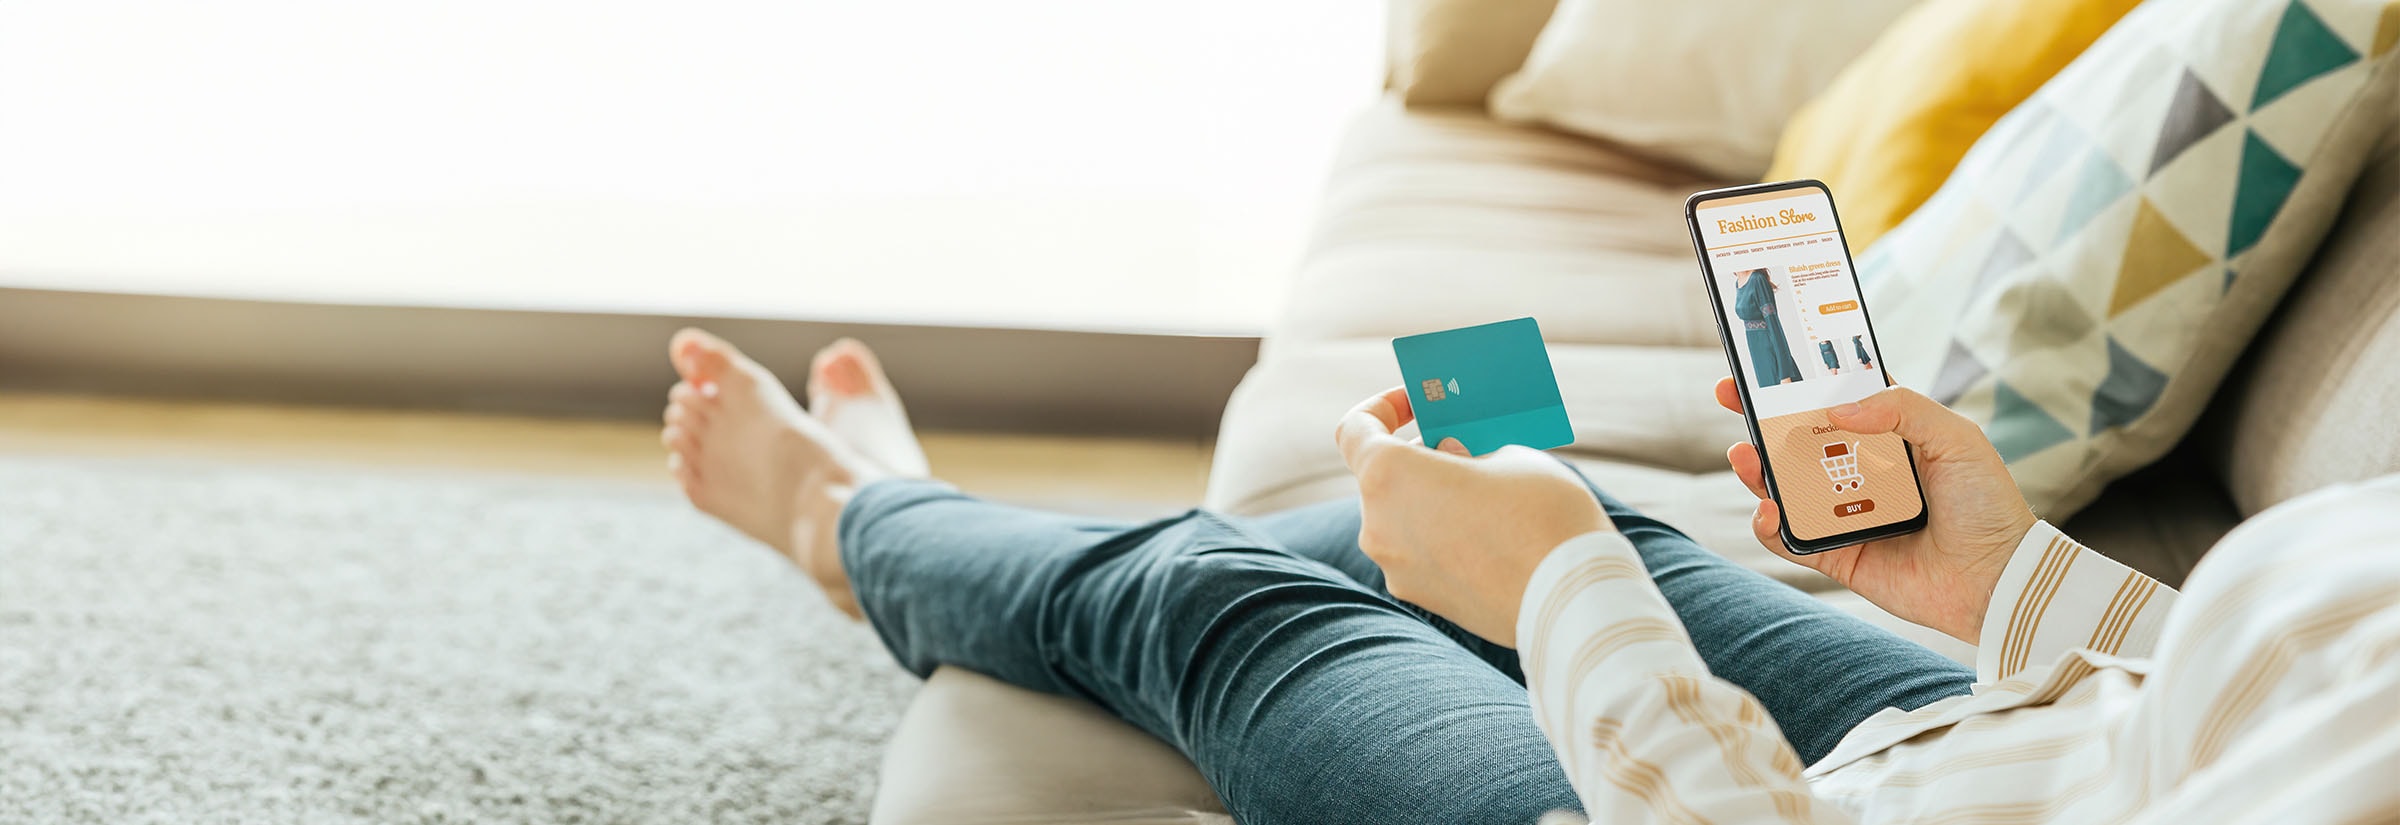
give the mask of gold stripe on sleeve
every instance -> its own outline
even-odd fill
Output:
[[[1703,712],[1700,679],[1687,675],[1667,675],[1660,678],[1666,703],[1679,721],[1701,727],[1717,745],[1728,772],[1736,782],[1746,787],[1760,787],[1767,784],[1754,765],[1741,757],[1747,738],[1737,726],[1713,719]]]
[[[2028,697],[2028,704],[2050,704],[2097,671],[2096,667],[2080,657],[2073,657],[2060,666],[2060,672],[2054,673],[2043,687]]]
[[[2024,641],[2019,645],[2014,670],[2022,671],[2027,665],[2031,650],[2038,639],[2048,608],[2067,579],[2075,562],[2081,557],[2083,548],[2070,539],[2061,539],[2065,550],[2055,574],[2051,577],[2037,603],[2029,613],[2030,619]]]
[[[2025,627],[2025,613],[2031,600],[2031,596],[2050,568],[2061,546],[2061,536],[2053,536],[2049,541],[2033,572],[2015,599],[1999,657],[2002,672],[1995,674],[1996,678],[2007,678],[2006,664],[2011,658]]]
[[[1986,751],[1958,756],[1920,770],[1895,772],[1876,781],[1878,789],[1918,788],[1960,773],[1990,767],[2056,759],[2094,742],[2108,731],[2102,726],[2088,726],[2060,737]]]
[[[2130,602],[2123,618],[2112,637],[2107,642],[2107,653],[2114,655],[2120,651],[2131,629],[2142,614],[2150,600],[2161,586],[2159,582],[2143,577],[2139,591]]]
[[[2000,675],[2005,676],[2024,669],[2048,608],[2080,554],[2081,547],[2061,536],[2058,540],[2056,562],[2048,572],[2029,592],[2030,605],[2025,614],[2025,623],[2021,633],[2017,634],[2017,642],[2003,663]]]
[[[1564,708],[1566,725],[1572,725],[1574,720],[1584,717],[1579,708],[1583,684],[1598,667],[1599,663],[1623,647],[1643,641],[1671,641],[1682,638],[1682,628],[1669,622],[1656,619],[1637,619],[1616,624],[1584,639],[1574,652],[1565,674],[1567,694]],[[1571,771],[1581,766],[1570,758],[1567,766]]]
[[[1676,797],[1666,780],[1664,771],[1655,765],[1636,758],[1622,740],[1626,725],[1614,720],[1599,717],[1591,726],[1591,742],[1603,756],[1601,771],[1604,778],[1648,805],[1661,821],[1686,825],[1706,825],[1707,820]]]
[[[2031,825],[2058,821],[2060,813],[2109,786],[2127,780],[2113,771],[2102,770],[2075,784],[2062,789],[2046,801],[2042,801],[1965,805],[1939,812],[1921,812],[1909,820],[1915,825]]]
[[[1625,646],[1645,641],[1674,641],[1682,637],[1681,628],[1667,621],[1653,618],[1631,620],[1620,623],[1588,638],[1577,648],[1570,663],[1569,676],[1574,683],[1579,684],[1606,658]]]
[[[1755,765],[1744,758],[1758,743],[1757,732],[1769,723],[1757,699],[1746,694],[1739,696],[1734,723],[1726,723],[1704,713],[1702,693],[1706,686],[1700,677],[1676,674],[1662,677],[1667,705],[1679,720],[1702,727],[1718,746],[1729,775],[1745,787],[1764,788],[1778,815],[1787,820],[1813,822],[1812,797],[1804,793],[1770,787]],[[1804,768],[1778,735],[1769,747],[1769,768],[1786,780],[1796,780]]]
[[[1559,582],[1553,587],[1537,619],[1532,640],[1520,640],[1520,649],[1528,651],[1525,674],[1531,684],[1541,684],[1547,673],[1547,657],[1545,653],[1550,647],[1546,642],[1551,638],[1557,621],[1573,598],[1592,585],[1614,578],[1620,578],[1631,569],[1631,564],[1621,559],[1602,559],[1598,561],[1580,564],[1561,577]],[[1646,572],[1630,571],[1634,574],[1646,576]]]
[[[2392,605],[2396,596],[2391,590],[2379,588],[2351,595],[2322,608],[2316,615],[2294,626],[2253,654],[2234,671],[2235,680],[2230,689],[2219,694],[2198,730],[2191,758],[2191,770],[2203,769],[2220,755],[2241,722],[2246,721],[2288,671],[2305,647],[2322,643],[2350,628],[2361,618]]]
[[[2106,646],[2117,625],[2121,621],[2128,602],[2128,594],[2134,590],[2141,579],[2138,573],[2129,572],[2110,601],[2101,619],[2096,625],[2085,647],[2093,650],[2113,654],[2115,650]]]

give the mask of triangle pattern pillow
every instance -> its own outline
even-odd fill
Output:
[[[1861,256],[1860,277],[1896,378],[1979,421],[2039,512],[2059,521],[2091,501],[2107,483],[2162,456],[2187,432],[2230,367],[2325,235],[2373,148],[2391,136],[2400,91],[2392,60],[2400,29],[2400,0],[2147,0],[1982,137],[1928,202]]]

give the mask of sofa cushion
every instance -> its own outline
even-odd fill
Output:
[[[1539,316],[1546,336],[1558,342],[1715,347],[1717,339],[1680,218],[1682,197],[1713,183],[1668,170],[1591,141],[1492,122],[1478,112],[1405,110],[1389,100],[1363,114],[1352,126],[1333,169],[1306,257],[1297,271],[1280,321],[1271,328],[1262,358],[1273,358],[1277,350],[1330,339],[1391,337],[1527,315]]]
[[[2242,514],[2251,514],[2320,487],[2400,471],[2400,334],[2400,138],[2389,140],[2363,175],[2331,237],[2255,342],[2196,437],[2216,464]],[[2400,12],[2393,13],[2391,28],[2400,32]]]
[[[1522,64],[1552,11],[1556,0],[1393,0],[1386,4],[1389,71],[1388,85],[1410,106],[1457,106],[1481,108],[1492,87]]]
[[[1496,85],[1487,104],[1493,116],[1504,121],[1543,125],[1623,143],[1660,157],[1730,178],[1754,180],[1767,170],[1778,136],[1791,114],[1826,85],[1914,0],[1841,0],[1837,2],[1777,3],[1754,0],[1561,0],[1519,70]]]
[[[2058,527],[2078,541],[2169,586],[2178,588],[2207,550],[2243,519],[2216,475],[2209,471],[2198,448],[2186,448],[2111,484],[2103,496]]]
[[[1018,688],[973,671],[946,666],[935,671],[912,703],[887,747],[871,822],[877,825],[994,825],[1005,823],[1107,823],[1111,825],[1231,825],[1232,821],[1198,771],[1174,749],[1087,702]]]

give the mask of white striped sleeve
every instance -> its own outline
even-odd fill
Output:
[[[1997,584],[1985,616],[1977,656],[1978,680],[1988,683],[2006,679],[2030,666],[2047,664],[2066,651],[2079,648],[2128,657],[2146,657],[2155,646],[2176,591],[2078,543],[2045,521],[2036,523],[2020,543]]]
[[[1535,715],[1593,822],[1847,823],[1845,813],[1814,798],[1800,777],[1801,764],[1757,700],[1743,690],[1710,675],[1673,611],[1652,583],[1634,548],[1619,533],[1597,532],[1569,540],[1550,552],[1530,580],[1518,621],[1518,647]]]
[[[2328,487],[2278,505],[2242,524],[2215,546],[2187,583],[2186,602],[2167,629],[2122,740],[2150,745],[2137,761],[2162,791],[2141,819],[2153,823],[2210,822],[2231,825],[2292,825],[2296,823],[2389,823],[2400,821],[2400,675],[2400,473],[2361,483]]]

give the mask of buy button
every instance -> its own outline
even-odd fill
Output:
[[[1837,504],[1834,509],[1834,513],[1837,518],[1852,516],[1864,513],[1871,512],[1874,508],[1874,502],[1870,499]]]

